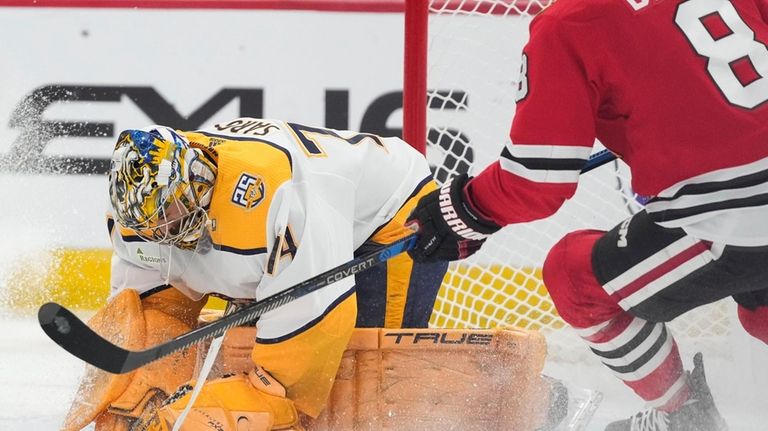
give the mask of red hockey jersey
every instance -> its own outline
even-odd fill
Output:
[[[587,159],[596,138],[630,165],[635,192],[656,197],[646,208],[663,226],[691,228],[708,223],[707,231],[721,229],[725,217],[743,222],[768,216],[768,8],[768,1],[756,0],[560,0],[532,20],[529,42],[524,49],[517,108],[510,133],[511,143],[505,147],[499,159],[468,184],[467,194],[479,210],[499,224],[524,222],[552,215],[575,191],[580,171]],[[716,238],[707,233],[700,236],[733,243],[739,232]],[[768,228],[763,239],[756,241],[768,243]]]

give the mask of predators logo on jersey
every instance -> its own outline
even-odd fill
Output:
[[[237,205],[244,207],[246,210],[250,210],[256,207],[263,201],[265,194],[265,186],[262,177],[251,175],[247,173],[242,173],[236,185],[231,201]]]

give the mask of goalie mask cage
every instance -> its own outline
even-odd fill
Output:
[[[533,15],[549,5],[550,0],[490,0],[484,1],[406,0],[405,25],[404,138],[416,148],[425,151],[439,184],[463,171],[475,176],[497,158],[509,137],[509,130],[515,107],[515,96],[522,49],[528,38],[528,27]],[[588,228],[608,230],[642,208],[629,188],[629,172],[622,162],[612,162],[581,177],[577,193],[555,216],[533,223],[509,226],[492,236],[477,254],[466,260],[452,263],[442,285],[430,323],[435,328],[490,328],[505,325],[541,330],[547,337],[551,359],[557,360],[583,358],[589,350],[559,317],[542,282],[541,268],[549,248],[569,231]],[[702,346],[728,334],[736,305],[726,300],[693,310],[668,325],[678,340]]]

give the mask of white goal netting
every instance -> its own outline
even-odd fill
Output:
[[[548,1],[540,2],[523,0],[467,1],[446,1],[432,0],[429,4],[427,89],[428,93],[427,132],[428,139],[427,156],[435,171],[438,182],[464,171],[474,176],[497,158],[506,142],[514,110],[521,51],[528,37],[528,28],[532,15],[548,5]],[[570,230],[588,228],[608,230],[641,208],[630,189],[628,171],[621,162],[613,162],[582,176],[577,194],[553,217],[533,223],[507,227],[492,237],[476,255],[465,261],[452,264],[444,280],[431,322],[436,327],[464,327],[485,328],[506,325],[542,330],[548,338],[551,358],[572,358],[587,350],[558,316],[541,280],[541,266],[550,247]],[[729,329],[730,303],[722,302],[692,311],[670,325],[680,339],[696,340],[724,336]],[[595,152],[602,147],[597,142]]]

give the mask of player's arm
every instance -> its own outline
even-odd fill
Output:
[[[290,302],[261,316],[256,325],[257,338],[244,365],[250,371],[245,375],[239,374],[209,381],[204,386],[185,424],[203,424],[212,418],[221,423],[234,423],[244,417],[253,422],[251,430],[291,429],[298,421],[297,409],[312,417],[318,416],[328,397],[343,353],[348,343],[356,318],[356,303],[353,281],[348,278],[330,284],[310,294]],[[271,233],[267,250],[268,258],[256,293],[259,300],[272,295],[352,258],[350,218],[344,217],[323,201],[303,198],[315,195],[312,191],[291,183],[282,185],[273,200],[267,230]],[[186,406],[188,390],[181,389],[159,413],[164,422],[173,423]]]
[[[259,250],[260,269],[253,274],[253,293],[257,300],[268,297],[353,258],[352,219],[353,205],[349,198],[355,194],[354,184],[335,176],[304,172],[297,181],[295,157],[304,157],[270,141],[271,135],[255,137],[231,133],[215,147],[218,161],[218,175],[209,217],[218,221],[211,234],[213,243],[222,249],[241,254]],[[299,409],[310,415],[317,415],[324,404],[341,356],[354,325],[356,313],[352,279],[335,283],[263,315],[257,323],[259,337],[252,353],[253,364],[285,388],[287,399]]]
[[[256,343],[252,353],[252,359],[286,387],[288,396],[301,411],[311,416],[317,416],[324,406],[356,319],[356,302],[353,278],[345,278],[266,314],[259,319]],[[272,295],[353,258],[353,248],[351,205],[335,202],[333,196],[350,196],[353,185],[336,178],[326,178],[321,190],[310,182],[290,185],[283,190],[269,226],[274,235],[270,243],[264,278],[259,288],[258,298]],[[326,194],[322,199],[318,194]]]
[[[533,20],[530,39],[524,51],[518,91],[518,103],[510,134],[511,141],[503,149],[499,159],[476,177],[467,181],[460,177],[450,185],[422,199],[411,218],[419,223],[421,235],[415,250],[410,253],[416,260],[453,260],[465,257],[477,250],[488,235],[504,225],[531,221],[547,217],[555,213],[565,201],[575,193],[580,172],[588,159],[595,139],[595,115],[598,103],[598,94],[589,75],[589,67],[576,54],[577,32],[558,15],[545,13]]]

